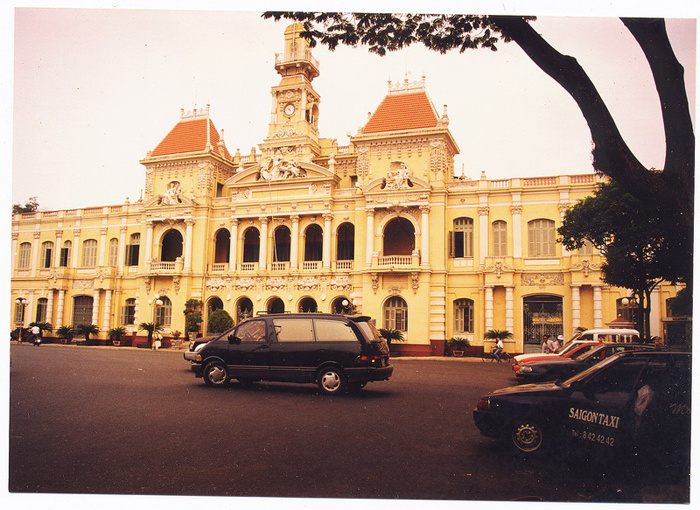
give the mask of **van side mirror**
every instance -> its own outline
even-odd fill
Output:
[[[239,344],[241,343],[241,339],[235,336],[233,333],[228,336],[228,342],[231,344]]]

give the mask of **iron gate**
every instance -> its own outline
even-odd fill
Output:
[[[562,298],[555,296],[532,296],[534,297],[524,298],[523,308],[524,328],[524,340],[525,344],[540,344],[545,334],[551,337],[555,337],[563,333],[563,313]]]

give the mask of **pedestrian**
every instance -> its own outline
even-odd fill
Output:
[[[500,354],[503,350],[504,346],[502,341],[499,337],[495,346],[492,351],[492,354],[496,360],[500,363],[501,361]]]
[[[562,335],[558,335],[556,343],[556,348],[557,352],[560,351],[564,344],[564,336]]]
[[[545,334],[542,339],[542,353],[549,353],[549,336]]]
[[[161,344],[162,336],[160,332],[159,331],[155,331],[153,336],[152,349],[156,350],[160,348]]]
[[[41,330],[36,324],[31,327],[30,333],[31,331],[31,339],[34,345],[38,347],[41,343]]]

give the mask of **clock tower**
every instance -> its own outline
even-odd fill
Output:
[[[298,35],[303,29],[303,24],[297,23],[287,27],[285,31],[285,53],[275,55],[275,68],[282,78],[278,86],[272,87],[272,108],[268,136],[260,146],[265,161],[282,160],[295,164],[304,162],[309,163],[321,153],[318,131],[318,121],[320,97],[310,82],[319,75],[319,63],[312,55],[307,40]]]

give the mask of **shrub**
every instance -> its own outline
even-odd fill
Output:
[[[212,333],[222,333],[229,329],[233,326],[233,320],[229,313],[222,309],[213,311],[209,316],[207,330]]]

